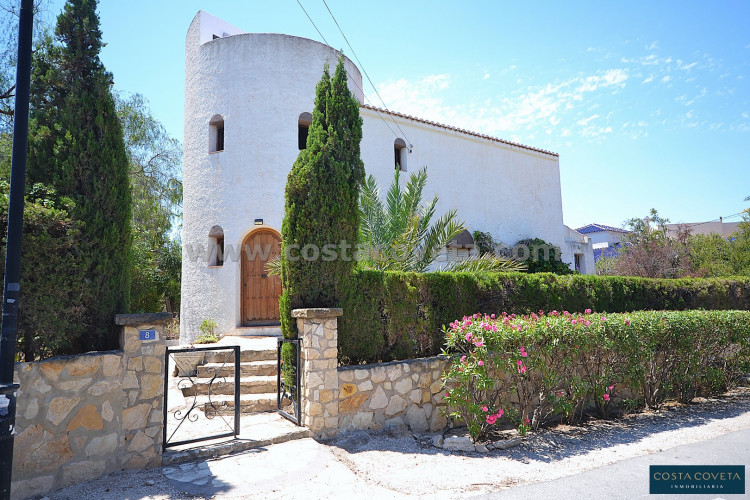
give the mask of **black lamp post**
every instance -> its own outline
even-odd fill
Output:
[[[21,243],[23,219],[28,132],[28,120],[33,18],[33,0],[22,0],[19,19],[19,30],[13,139],[6,256],[1,335],[0,340],[0,500],[10,499],[13,452],[13,433],[15,422],[17,385],[13,383],[20,283]]]

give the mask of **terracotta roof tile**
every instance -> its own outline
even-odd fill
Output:
[[[546,150],[529,146],[487,135],[432,121],[380,108],[366,104],[361,104],[361,107],[367,109],[375,111],[379,113],[387,114],[398,117],[438,127],[457,132],[485,139],[496,142],[537,152],[556,157],[560,157],[558,153],[553,152]]]

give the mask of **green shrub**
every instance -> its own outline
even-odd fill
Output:
[[[505,311],[520,314],[552,310],[582,312],[587,308],[609,313],[648,310],[729,309],[750,310],[750,278],[716,279],[654,279],[614,276],[599,276],[510,273],[506,274],[494,273],[398,273],[374,271],[355,271],[354,285],[341,300],[345,315],[339,319],[339,351],[343,364],[387,361],[437,355],[443,347],[442,327],[455,319],[478,311],[489,314],[500,314]]]
[[[587,310],[582,314],[552,311],[548,314],[485,316],[477,314],[452,322],[445,331],[446,341],[445,355],[451,356],[451,364],[443,377],[449,414],[465,421],[474,440],[484,437],[503,416],[518,425],[521,432],[535,428],[554,417],[574,421],[586,404],[594,404],[603,417],[607,416],[611,405],[633,396],[646,406],[657,407],[669,396],[687,403],[697,395],[709,395],[723,392],[750,364],[750,311],[646,311],[618,314],[600,314]]]
[[[27,197],[24,209],[20,301],[17,344],[20,359],[30,362],[58,355],[72,354],[89,351],[81,299],[86,290],[86,284],[74,277],[85,271],[80,257],[81,221],[72,218],[70,214],[73,203],[68,199],[57,200],[42,185],[33,185],[29,190],[36,198]],[[0,178],[0,226],[2,233],[0,244],[0,273],[4,273],[8,199],[8,182]]]
[[[216,334],[213,333],[209,334],[201,334],[194,340],[193,344],[211,344],[216,343],[221,339]]]

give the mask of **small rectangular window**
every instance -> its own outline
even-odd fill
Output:
[[[223,151],[224,149],[224,127],[222,122],[220,125],[217,125],[216,132],[216,151]]]
[[[224,260],[224,240],[223,236],[216,239],[217,249],[217,261],[216,265],[219,266],[223,266]]]
[[[580,273],[581,272],[582,258],[582,254],[574,254],[575,270]]]
[[[298,126],[298,148],[300,151],[306,149],[306,143],[309,131],[309,127],[300,123]]]

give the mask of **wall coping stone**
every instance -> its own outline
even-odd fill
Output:
[[[115,324],[122,326],[152,325],[155,324],[168,324],[173,318],[172,314],[167,312],[161,312],[159,313],[127,314],[117,314],[115,317]]]
[[[302,308],[292,310],[292,317],[296,318],[311,319],[319,319],[337,317],[343,315],[343,308]]]
[[[436,360],[448,360],[452,357],[450,356],[441,355],[419,358],[413,358],[402,360],[396,360],[387,362],[355,365],[345,365],[337,367],[338,371],[359,370],[403,364],[414,364],[433,361]]]

